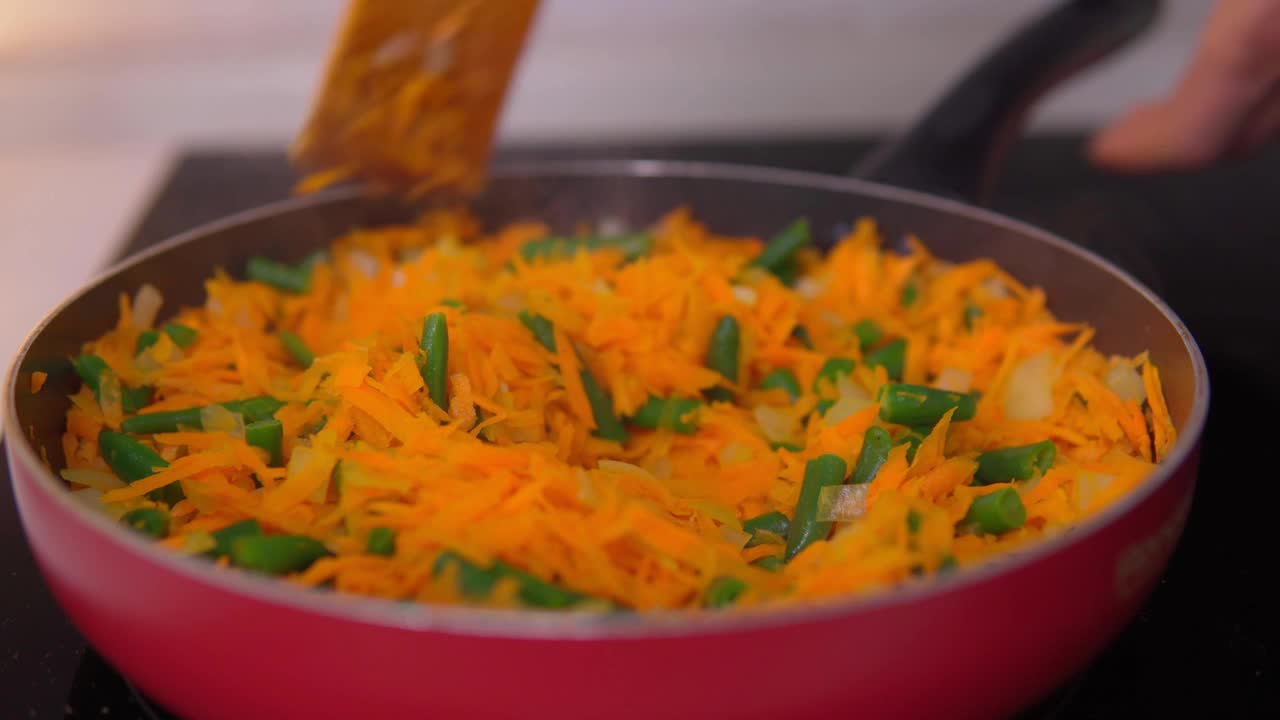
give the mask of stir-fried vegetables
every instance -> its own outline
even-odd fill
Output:
[[[303,585],[395,599],[567,609],[725,608],[803,600],[919,582],[1068,528],[1134,489],[1169,451],[1176,437],[1155,366],[1146,356],[1107,358],[1092,347],[1089,327],[1054,319],[1040,290],[1023,286],[986,259],[953,265],[935,259],[914,240],[905,254],[885,251],[872,221],[863,221],[821,256],[804,220],[785,227],[770,241],[716,236],[679,210],[644,232],[566,237],[535,223],[514,224],[487,236],[470,217],[436,211],[407,226],[355,231],[301,263],[255,257],[246,268],[221,268],[206,283],[207,301],[156,325],[163,299],[152,289],[121,299],[118,325],[86,346],[74,366],[84,382],[68,413],[63,478],[123,523],[173,550]]]

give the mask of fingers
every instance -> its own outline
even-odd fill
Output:
[[[1098,164],[1126,172],[1198,168],[1245,147],[1256,147],[1278,129],[1271,96],[1280,76],[1280,0],[1220,0],[1210,19],[1194,57],[1174,91],[1164,99],[1138,107],[1099,133],[1092,142],[1089,155]]]

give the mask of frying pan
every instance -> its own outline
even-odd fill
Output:
[[[497,171],[474,210],[491,225],[536,215],[561,228],[607,216],[640,226],[682,203],[719,232],[758,234],[802,214],[827,233],[856,216],[875,216],[890,237],[913,231],[946,260],[991,257],[1024,281],[1044,287],[1058,316],[1092,322],[1104,352],[1131,354],[1147,349],[1160,367],[1179,439],[1171,454],[1140,488],[1084,525],[1021,552],[917,587],[802,606],[706,615],[670,612],[598,615],[408,605],[301,589],[183,557],[154,545],[76,502],[56,475],[67,397],[78,385],[66,359],[114,324],[116,296],[151,282],[172,306],[203,302],[201,279],[215,267],[238,268],[254,253],[296,260],[350,229],[408,220],[419,208],[349,190],[284,202],[192,231],[129,260],[96,279],[48,316],[27,341],[9,374],[8,455],[21,519],[40,568],[61,605],[92,644],[141,689],[169,708],[192,718],[279,717],[513,717],[552,712],[563,718],[689,716],[796,718],[838,715],[985,718],[1011,713],[1042,696],[1084,665],[1136,613],[1166,566],[1190,510],[1199,440],[1209,404],[1203,357],[1183,324],[1155,295],[1108,262],[1040,229],[943,197],[864,180],[749,167],[672,162],[618,161],[513,166]],[[864,175],[971,198],[991,179],[995,158],[1033,98],[1053,82],[1139,33],[1155,15],[1155,0],[1067,2],[1027,25],[976,67],[904,137],[863,164]],[[30,373],[50,373],[40,394],[30,393]]]

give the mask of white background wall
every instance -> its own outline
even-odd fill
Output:
[[[893,125],[917,111],[956,71],[1018,21],[1050,4],[1045,0],[546,0],[509,108],[503,134],[514,139],[594,138],[741,133],[814,133]],[[295,130],[306,107],[345,0],[0,0],[0,143],[152,141],[163,138],[224,142],[282,142]],[[1140,47],[1050,102],[1042,118],[1051,125],[1093,124],[1135,99],[1167,87],[1185,58],[1211,0],[1170,0],[1159,28]]]

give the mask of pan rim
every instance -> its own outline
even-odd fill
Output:
[[[832,191],[896,201],[1000,227],[1077,256],[1129,286],[1154,306],[1176,330],[1193,365],[1194,389],[1190,413],[1171,453],[1138,489],[1071,531],[1039,540],[1025,550],[988,561],[943,580],[777,607],[748,608],[732,613],[662,610],[617,614],[497,609],[401,603],[373,597],[313,592],[249,573],[227,572],[211,564],[195,561],[154,544],[74,500],[59,477],[45,466],[25,432],[10,433],[10,460],[32,474],[35,486],[60,508],[107,542],[148,562],[158,571],[174,572],[187,580],[251,601],[337,620],[409,632],[540,640],[593,640],[673,638],[763,630],[834,619],[932,600],[1001,578],[1074,547],[1122,520],[1170,481],[1198,449],[1209,406],[1209,380],[1205,359],[1186,325],[1159,296],[1113,263],[1048,231],[995,212],[931,194],[849,177],[742,164],[640,159],[507,162],[496,166],[493,178],[567,176],[669,178],[748,181],[805,189]],[[20,365],[47,324],[88,292],[126,269],[210,233],[295,211],[353,199],[364,194],[359,188],[344,188],[304,197],[292,198],[243,211],[175,235],[102,271],[48,312],[24,339],[4,380],[10,392],[4,412],[4,426],[19,428],[16,403]]]

